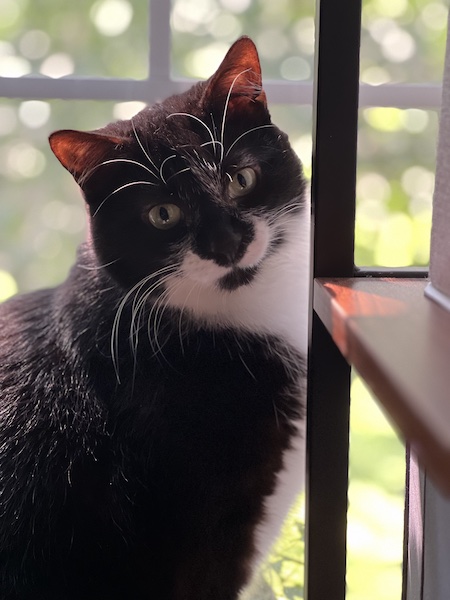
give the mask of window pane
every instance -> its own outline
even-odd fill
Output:
[[[357,200],[355,242],[355,263],[361,266],[402,267],[411,265],[422,266],[428,265],[431,224],[431,213],[436,152],[438,120],[436,112],[413,109],[403,110],[393,108],[368,108],[360,111],[359,134],[359,158],[357,180]]]
[[[209,77],[217,67],[232,42],[242,35],[249,35],[255,42],[259,51],[265,78],[298,81],[312,79],[314,42],[314,4],[312,0],[301,3],[294,0],[280,0],[276,2],[259,2],[255,0],[172,0],[172,13],[171,24],[173,37],[172,48],[173,71],[175,76],[199,78]]]
[[[29,2],[14,0],[1,0],[0,5],[0,75],[17,77],[33,73],[56,77],[74,74],[79,75],[146,78],[148,70],[148,2],[132,2],[128,0],[79,0],[69,3],[52,0],[34,0]]]
[[[48,102],[0,100],[0,175],[2,191],[2,201],[0,205],[0,300],[16,289],[23,291],[57,284],[65,278],[70,267],[74,263],[75,248],[84,237],[85,217],[84,203],[76,184],[52,154],[47,141],[48,134],[59,128],[90,129],[102,126],[112,119],[124,106],[111,103],[54,101]]]
[[[405,468],[405,449],[360,378],[354,372],[351,391],[350,472],[348,527],[347,600],[401,600],[402,573],[403,525]]]
[[[302,162],[305,175],[308,180],[311,176],[312,138],[311,134],[312,112],[312,108],[292,105],[271,105],[270,109],[272,120],[280,129],[288,134],[291,145],[296,152]]]
[[[442,77],[447,25],[447,3],[442,0],[418,0],[414,2],[406,0],[363,0],[361,52],[361,80],[374,85],[389,82],[439,82]]]

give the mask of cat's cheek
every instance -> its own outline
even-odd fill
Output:
[[[254,229],[254,237],[248,246],[244,255],[237,265],[242,268],[257,266],[266,255],[270,244],[270,238],[271,238],[269,226],[264,220],[255,218],[253,223]]]

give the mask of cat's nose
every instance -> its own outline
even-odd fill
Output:
[[[204,223],[197,237],[197,246],[199,255],[206,259],[214,260],[219,266],[231,266],[239,261],[244,253],[245,249],[252,237],[252,233],[251,226],[240,220],[229,215],[216,214],[214,215],[208,215],[207,223]]]
[[[230,228],[217,230],[209,243],[209,250],[211,254],[211,258],[218,264],[222,266],[229,266],[241,258],[242,251],[241,251],[243,236],[243,232]]]

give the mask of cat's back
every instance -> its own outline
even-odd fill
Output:
[[[54,290],[47,289],[16,296],[0,304],[0,403],[5,399],[5,386],[10,382],[15,381],[23,383],[31,377],[33,369],[37,362],[41,362],[41,367],[49,348],[53,346],[53,339],[51,309],[53,300]]]

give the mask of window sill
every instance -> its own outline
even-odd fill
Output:
[[[408,441],[437,484],[446,495],[450,495],[450,314],[425,296],[424,291],[428,281],[414,279],[340,278],[336,279],[316,279],[314,283],[314,308],[346,360],[358,371],[375,394],[402,436]]]

